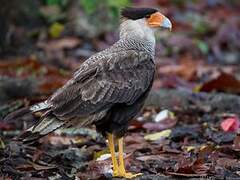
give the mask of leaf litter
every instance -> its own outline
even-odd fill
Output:
[[[0,178],[7,179],[107,179],[111,178],[111,162],[105,139],[97,133],[93,127],[86,128],[61,130],[49,135],[30,145],[23,145],[13,139],[39,119],[39,116],[19,118],[12,122],[3,122],[2,120],[5,115],[17,109],[43,100],[58,88],[62,86],[70,76],[71,72],[82,63],[81,57],[85,58],[108,44],[100,38],[95,38],[91,44],[84,39],[80,39],[76,36],[62,37],[63,29],[66,25],[52,27],[51,36],[59,37],[37,42],[38,52],[32,56],[26,57],[18,57],[10,60],[1,58],[0,67],[0,152]],[[218,112],[205,107],[192,112],[189,108],[178,107],[178,100],[173,101],[178,108],[171,110],[166,107],[152,107],[148,106],[134,119],[130,125],[128,133],[125,138],[126,166],[129,171],[145,173],[146,174],[138,179],[179,178],[195,178],[238,179],[240,175],[240,167],[239,154],[240,150],[239,117],[237,113],[230,116],[224,116]],[[195,3],[191,2],[160,0],[153,2],[156,6],[160,4],[173,21],[175,27],[172,35],[164,34],[161,38],[161,44],[157,44],[160,50],[156,50],[156,58],[157,70],[154,83],[154,89],[158,90],[162,88],[173,88],[180,90],[211,93],[215,92],[230,93],[239,95],[239,23],[236,19],[239,15],[238,6],[226,5],[227,1],[199,1]],[[204,97],[197,95],[192,97],[204,101]],[[21,89],[18,93],[9,89]],[[149,3],[139,0],[137,4]],[[110,37],[114,40],[111,34],[105,34]],[[235,104],[229,104],[231,108]],[[188,99],[188,103],[192,102]]]

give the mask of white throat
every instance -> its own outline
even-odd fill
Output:
[[[155,48],[155,42],[154,29],[150,28],[147,24],[146,20],[145,19],[133,20],[128,20],[130,19],[123,21],[120,26],[120,39],[123,38],[132,38],[138,39],[146,41],[149,43],[151,43]]]

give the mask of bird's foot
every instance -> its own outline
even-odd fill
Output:
[[[136,177],[142,175],[142,173],[139,173],[135,174],[128,172],[124,171],[126,170],[124,169],[119,168],[117,172],[116,170],[113,174],[114,177],[121,177],[129,179],[135,178]]]

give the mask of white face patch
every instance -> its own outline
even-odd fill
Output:
[[[135,20],[127,20],[123,21],[120,27],[120,38],[125,37],[131,37],[140,38],[153,43],[155,44],[154,29],[154,28],[149,27],[145,18],[141,19]]]

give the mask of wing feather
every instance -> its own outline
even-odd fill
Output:
[[[155,67],[154,62],[148,54],[142,52],[140,53],[133,50],[129,50],[125,52],[115,52],[111,54],[104,55],[100,55],[97,57],[91,58],[86,61],[74,75],[74,77],[61,89],[54,94],[48,101],[51,105],[53,114],[64,119],[80,117],[79,118],[99,113],[111,108],[114,104],[118,103],[133,104],[145,91],[149,87],[154,75]]]

